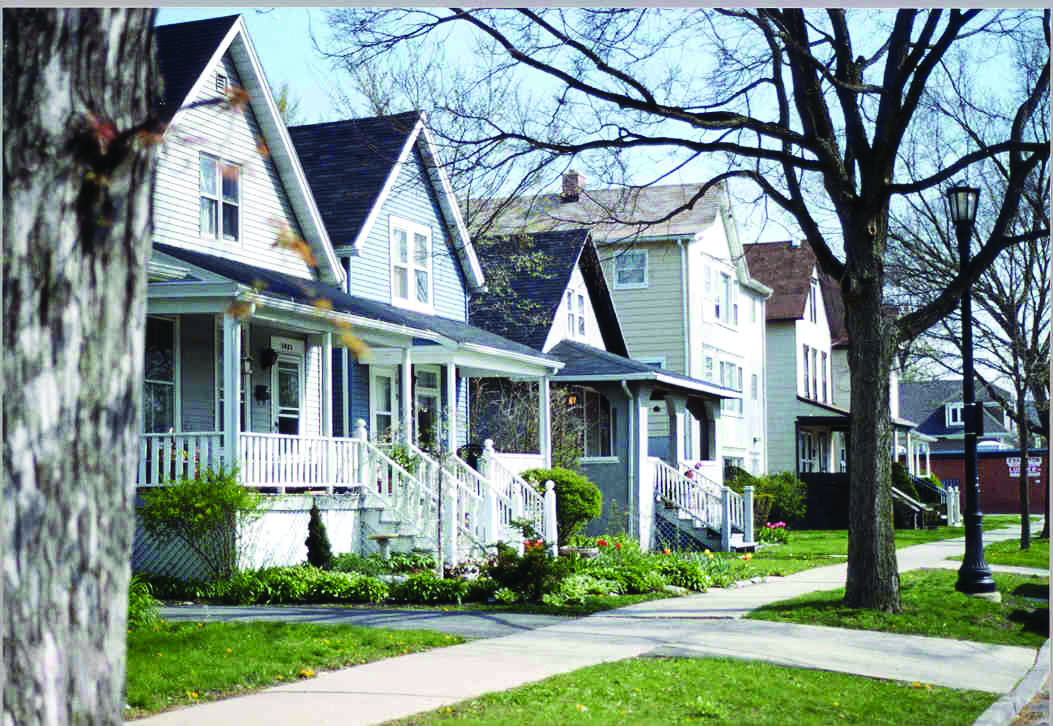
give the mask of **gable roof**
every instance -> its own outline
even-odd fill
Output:
[[[478,253],[485,272],[492,277],[496,267],[508,269],[512,259],[520,255],[536,252],[544,255],[544,270],[539,274],[532,269],[510,270],[508,282],[516,296],[526,303],[527,311],[515,311],[504,305],[491,304],[490,294],[474,295],[469,305],[469,319],[472,324],[501,334],[538,350],[543,348],[575,268],[581,271],[606,349],[615,354],[627,356],[628,351],[595,246],[588,229],[575,229],[563,231],[542,232],[526,235],[491,239],[487,245],[479,245]]]
[[[334,311],[355,316],[367,325],[374,321],[402,328],[404,333],[431,339],[440,336],[448,341],[461,345],[479,346],[526,359],[532,362],[557,367],[561,364],[558,360],[521,344],[490,332],[455,320],[404,309],[385,303],[348,294],[335,286],[304,280],[269,269],[249,265],[232,260],[169,245],[157,243],[153,247],[162,253],[259,292],[261,297],[281,299],[312,306],[317,299],[324,298],[330,302]]]
[[[772,295],[768,301],[766,313],[766,320],[793,320],[803,318],[808,297],[812,272],[817,266],[815,255],[805,240],[797,246],[788,241],[773,243],[758,243],[744,245],[745,256],[752,276],[772,289]]]
[[[257,121],[301,229],[318,263],[321,280],[337,284],[344,283],[344,271],[334,251],[320,213],[275,102],[258,56],[241,15],[223,17],[155,27],[157,51],[165,90],[160,112],[168,124],[166,131],[177,125],[188,100],[195,97],[210,70],[229,52],[249,99],[248,103]]]
[[[935,436],[960,435],[964,432],[962,426],[947,427],[944,406],[948,403],[959,403],[963,401],[963,388],[962,379],[912,382],[899,382],[900,415],[906,418],[920,422],[918,428],[923,433]],[[1000,415],[996,416],[985,407],[984,430],[986,435],[994,435],[1007,433]],[[975,384],[976,402],[993,401],[982,383],[978,379]],[[996,386],[1005,398],[1011,400],[1012,396],[1008,391]]]
[[[399,173],[415,146],[419,149],[445,221],[453,231],[453,243],[465,276],[473,290],[484,287],[484,278],[454,196],[440,164],[423,111],[413,111],[388,116],[364,118],[290,127],[289,132],[304,167],[324,218],[337,247],[350,246],[357,253],[361,250],[375,223],[385,201],[392,192]]]
[[[703,228],[715,222],[721,209],[726,203],[726,193],[722,183],[711,187],[691,208],[680,212],[665,221],[650,225],[641,224],[641,220],[654,220],[665,216],[672,210],[688,202],[700,192],[702,184],[680,184],[593,190],[583,189],[575,199],[566,199],[560,194],[544,194],[470,201],[476,215],[485,216],[498,206],[505,206],[496,222],[496,232],[536,232],[574,229],[588,225],[597,244],[602,244],[644,238],[692,237]]]

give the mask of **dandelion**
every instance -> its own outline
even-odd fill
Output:
[[[587,711],[587,707],[580,703],[576,705],[577,711],[582,712]]]
[[[193,700],[194,699],[198,699],[199,695],[196,691],[192,691],[188,690],[186,692],[187,697]]]
[[[232,653],[232,649],[229,647],[227,647],[226,650],[227,653]]]
[[[705,553],[708,559],[711,560],[714,558],[714,557],[713,553],[707,550]]]
[[[751,560],[753,556],[752,553],[748,552],[744,554],[743,559],[743,560],[747,561]]]
[[[314,677],[315,673],[312,669],[304,668],[299,671],[298,675],[302,678],[309,678]]]
[[[204,626],[204,624],[203,622],[199,622],[198,625],[199,629],[200,628]]]
[[[323,644],[329,644],[329,640],[327,639],[322,639]]]

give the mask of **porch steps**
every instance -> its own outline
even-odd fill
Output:
[[[676,545],[681,549],[721,551],[720,523],[708,524],[680,506],[671,507],[659,500],[655,505],[656,523],[659,539]],[[753,552],[756,546],[756,542],[746,542],[744,532],[732,530],[729,550],[733,552]]]

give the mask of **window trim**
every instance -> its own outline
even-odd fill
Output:
[[[434,241],[431,226],[424,225],[393,215],[389,215],[388,233],[389,249],[389,283],[391,304],[397,307],[428,313],[434,313],[435,290],[433,257],[434,253]],[[407,260],[405,266],[396,264],[397,257],[395,230],[405,231],[407,235]],[[427,240],[427,261],[425,269],[416,266],[416,240],[414,236],[420,232]],[[428,279],[427,283],[428,299],[425,303],[416,300],[416,272],[423,270],[427,273]],[[405,267],[407,274],[407,298],[398,298],[395,277],[396,267]]]
[[[222,242],[241,242],[244,236],[243,231],[242,209],[243,205],[242,182],[243,176],[242,165],[218,155],[206,152],[199,152],[199,195],[198,213],[199,235],[200,239]],[[215,212],[215,235],[208,234],[201,223],[201,199],[208,199],[216,203]],[[223,191],[224,168],[234,169],[237,173],[237,200],[232,202],[225,199]],[[214,163],[217,186],[215,194],[206,193],[203,187],[203,178],[201,173],[202,163],[206,159]],[[225,235],[223,229],[223,210],[228,205],[235,208],[237,213],[236,220],[237,234],[232,237]]]
[[[947,403],[945,406],[945,423],[948,428],[955,427],[964,427],[964,403],[958,402],[954,403]]]
[[[649,259],[648,250],[644,249],[627,249],[616,253],[614,260],[613,277],[614,289],[643,289],[649,287]],[[642,282],[621,282],[619,275],[619,265],[624,261],[637,256],[642,256],[642,262],[643,278]]]
[[[653,366],[664,369],[667,369],[667,356],[662,355],[660,356],[646,356],[634,357],[633,360],[644,364]]]

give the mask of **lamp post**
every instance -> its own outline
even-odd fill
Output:
[[[963,515],[965,527],[965,552],[955,588],[965,594],[981,596],[996,592],[996,586],[984,557],[977,465],[977,437],[982,409],[978,409],[975,399],[972,328],[971,285],[967,284],[961,298],[962,365],[963,373],[964,472],[966,501]],[[965,275],[969,264],[971,235],[975,218],[980,189],[957,185],[946,191],[952,221],[955,227],[959,252],[961,276]]]

